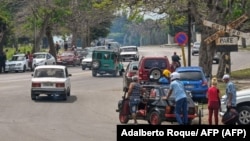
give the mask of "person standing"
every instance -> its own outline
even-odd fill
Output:
[[[236,110],[236,88],[233,82],[231,81],[230,80],[230,75],[226,74],[225,74],[222,79],[223,79],[224,83],[226,83],[226,99],[227,109],[230,110],[231,108]]]
[[[137,124],[137,120],[136,115],[138,108],[138,104],[139,104],[141,100],[140,97],[143,93],[145,90],[140,84],[137,76],[133,76],[132,78],[132,82],[130,83],[128,91],[127,96],[126,98],[130,100],[129,101],[130,112],[134,121],[134,124]]]
[[[159,80],[159,82],[158,80],[159,84],[164,85],[170,84],[170,76],[171,72],[167,69],[163,70],[162,76]]]
[[[188,125],[188,110],[187,96],[184,87],[183,83],[179,80],[180,78],[180,74],[178,72],[174,72],[170,75],[171,81],[168,93],[166,99],[168,99],[173,93],[175,97],[175,109],[176,119],[179,125]]]
[[[209,114],[208,121],[209,125],[212,125],[212,118],[214,114],[214,116],[215,125],[218,125],[218,115],[220,107],[220,95],[219,97],[220,92],[218,88],[217,87],[217,78],[213,78],[212,80],[212,84],[209,88],[207,92],[208,104],[208,108]]]
[[[28,65],[30,69],[30,71],[33,71],[33,66],[32,68],[33,61],[33,57],[32,53],[29,52],[31,51],[28,51],[26,56],[27,56],[28,61]]]

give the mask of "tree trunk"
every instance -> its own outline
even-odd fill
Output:
[[[54,44],[52,33],[52,30],[50,26],[47,26],[46,29],[46,35],[48,40],[49,46],[49,53],[51,53],[55,58],[57,61],[57,57],[56,50]]]

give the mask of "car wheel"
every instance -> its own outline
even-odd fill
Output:
[[[152,68],[150,71],[149,76],[150,74],[150,80],[153,81],[157,81],[161,78],[162,74],[162,72],[160,68]]]
[[[161,123],[161,118],[159,112],[155,111],[151,112],[149,116],[149,120],[151,125],[160,125]]]
[[[82,66],[82,70],[85,70],[86,68]]]
[[[37,95],[36,97],[36,95],[31,93],[31,98],[32,100],[36,100]]]
[[[64,92],[66,93],[61,96],[63,96],[63,100],[66,101],[67,99],[67,92]]]
[[[23,69],[22,73],[23,72],[27,71],[26,70],[26,66],[24,64]]]
[[[123,75],[123,71],[121,71],[123,70],[119,71],[119,76],[122,76]]]
[[[96,71],[92,71],[92,76],[94,77],[98,76],[97,75]]]
[[[68,96],[72,95],[71,94],[70,88],[69,90],[68,88],[67,95]]]
[[[250,107],[248,106],[241,106],[243,107],[239,107],[238,110],[239,115],[237,123],[240,125],[250,125]]]
[[[120,123],[124,124],[128,123],[129,119],[128,115],[119,113],[119,117]]]

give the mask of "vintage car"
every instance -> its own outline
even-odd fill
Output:
[[[139,59],[139,52],[137,46],[124,46],[120,47],[120,54],[123,61],[133,61],[131,60],[138,61]]]
[[[167,100],[162,97],[168,96],[167,95],[169,89],[169,85],[143,85],[143,87],[147,89],[147,92],[142,96],[141,101],[138,107],[137,118],[139,120],[143,120],[148,121],[149,124],[154,125],[159,125],[163,122],[178,122],[176,121],[175,110],[175,100],[174,95],[171,95],[169,99]],[[132,118],[129,108],[129,99],[125,99],[125,95],[126,93],[125,91],[124,95],[121,100],[118,101],[118,109],[115,111],[119,113],[119,119],[121,124],[127,124]],[[192,100],[190,92],[187,91],[188,103],[188,116],[189,124],[192,124],[192,122],[197,116],[199,121],[199,124],[201,124],[202,113],[201,109],[199,109],[197,104]]]
[[[62,65],[42,65],[44,66],[39,66],[35,68],[34,73],[32,73],[31,86],[31,99],[33,100],[37,100],[40,95],[54,96],[58,96],[63,98],[63,100],[67,100],[67,97],[70,96],[71,86],[71,82],[69,76],[70,78],[71,74],[69,74],[67,67]]]
[[[24,54],[15,54],[17,55],[13,55],[10,61],[9,59],[6,63],[5,70],[5,72],[12,72],[10,71],[19,72],[25,72],[26,70],[30,70],[29,66],[28,65],[28,60],[26,59],[26,55]]]
[[[122,63],[122,61],[120,57],[119,51],[114,50],[110,49],[106,49],[102,50],[94,50],[92,54],[92,67],[91,65],[92,71],[92,76],[96,77],[98,73],[99,74],[102,75],[106,74],[110,74],[115,77],[116,75],[122,76],[124,71],[124,67]]]
[[[57,60],[56,64],[61,65],[71,65],[73,66],[80,65],[80,58],[77,53],[78,52],[70,51],[64,51],[66,52],[62,52],[57,58]]]
[[[89,52],[86,56],[81,62],[82,70],[86,70],[84,69],[89,68],[91,71],[92,63],[92,52]]]

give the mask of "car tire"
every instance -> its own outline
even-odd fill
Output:
[[[86,68],[82,66],[82,70],[85,70]]]
[[[32,100],[36,100],[37,98],[36,99],[37,96],[35,94],[31,93],[31,98]]]
[[[151,125],[161,125],[161,120],[160,113],[156,111],[152,111],[149,116],[149,121]]]
[[[23,69],[22,73],[23,72],[27,71],[26,70],[26,66],[24,64]]]
[[[61,95],[63,96],[63,100],[66,101],[67,99],[67,95],[68,95],[66,91],[65,94]]]
[[[162,72],[160,68],[152,68],[150,71],[149,75],[153,77],[151,78],[149,79],[154,82],[158,81],[161,77],[162,76]]]
[[[250,106],[242,106],[238,108],[238,111],[239,115],[237,123],[240,125],[250,125],[250,117],[249,119],[250,113]]]
[[[95,77],[97,76],[97,72],[92,70],[92,76]]]
[[[69,90],[68,88],[67,95],[68,96],[72,95],[71,94],[70,88]]]

